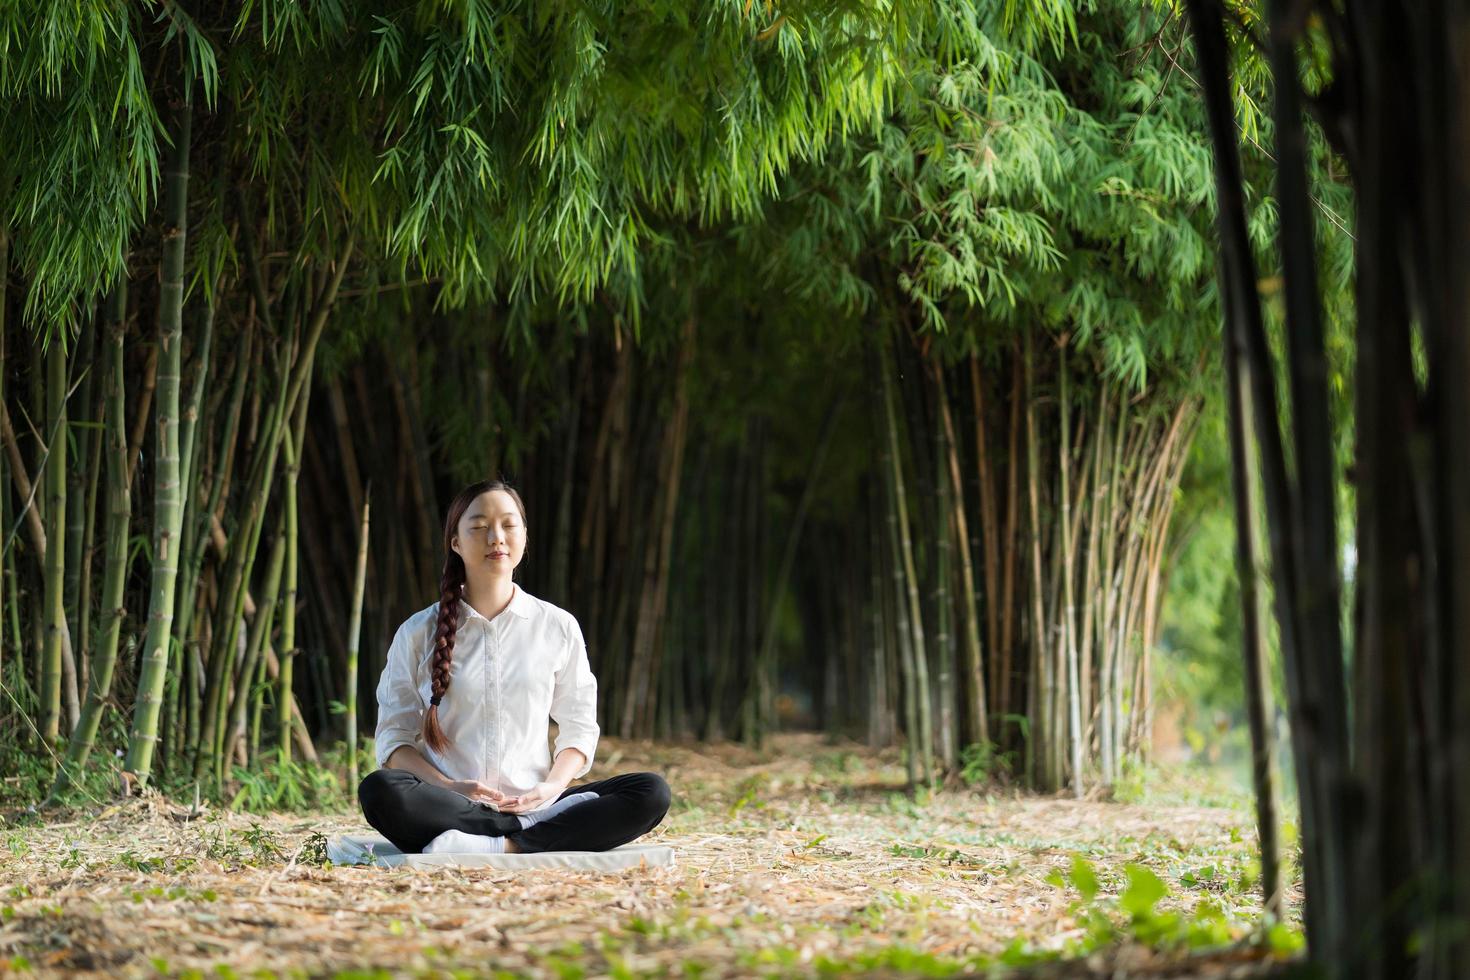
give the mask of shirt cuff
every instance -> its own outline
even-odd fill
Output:
[[[386,732],[375,740],[375,749],[377,761],[379,768],[385,767],[388,760],[396,749],[403,746],[417,746],[416,734],[402,731]]]
[[[590,772],[598,739],[597,734],[580,736],[558,734],[554,744],[553,763],[563,750],[570,748],[580,750],[586,759],[581,768],[570,778],[578,780]]]

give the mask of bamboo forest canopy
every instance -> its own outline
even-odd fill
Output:
[[[396,624],[437,596],[441,505],[466,481],[504,473],[529,503],[530,546],[519,580],[582,622],[610,734],[760,738],[784,723],[903,745],[915,784],[968,765],[1054,787],[1109,781],[1147,745],[1160,606],[1183,539],[1172,520],[1196,428],[1220,416],[1212,161],[1184,23],[1172,8],[1109,0],[970,3],[846,2],[297,4],[19,3],[0,15],[0,315],[3,332],[3,714],[17,747],[47,743],[57,791],[87,775],[94,744],[125,749],[128,778],[230,790],[269,759],[276,771],[372,732],[372,693]],[[1276,213],[1269,194],[1264,72],[1242,74],[1250,237],[1267,269]],[[1346,182],[1314,136],[1313,194],[1325,212],[1350,214]],[[1330,303],[1347,289],[1350,240],[1328,231],[1319,243]]]

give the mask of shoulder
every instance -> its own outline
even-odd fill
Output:
[[[516,611],[534,625],[541,626],[567,640],[580,635],[580,627],[574,615],[550,602],[532,595],[517,585],[517,594],[513,602]]]
[[[401,623],[395,637],[395,644],[404,643],[414,646],[422,646],[434,632],[437,627],[439,603],[435,603],[413,614]]]

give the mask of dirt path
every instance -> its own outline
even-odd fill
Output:
[[[1262,945],[1240,949],[1258,905],[1251,878],[1254,837],[1247,814],[1232,809],[1085,802],[958,789],[915,802],[904,796],[898,758],[802,736],[780,738],[762,755],[732,745],[697,749],[604,742],[592,778],[646,768],[666,773],[676,795],[670,818],[649,838],[676,848],[677,866],[615,873],[386,870],[324,867],[314,862],[322,835],[366,828],[353,813],[255,816],[208,811],[198,816],[153,796],[25,827],[11,820],[0,831],[0,967],[51,975],[334,975],[386,975],[687,976],[809,975],[820,971],[944,975],[1081,955],[1061,972],[1081,975],[1125,965],[1148,974],[1258,975],[1275,961]],[[1096,899],[1080,898],[1090,871],[1099,880]],[[1275,948],[1288,949],[1294,934],[1278,930]]]

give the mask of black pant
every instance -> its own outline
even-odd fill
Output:
[[[605,851],[634,840],[658,826],[670,806],[670,790],[663,777],[651,772],[632,773],[570,787],[557,798],[584,792],[596,792],[599,799],[584,801],[523,831],[514,815],[501,813],[403,769],[376,770],[363,779],[357,792],[366,821],[404,853],[418,853],[439,834],[452,829],[475,835],[508,836],[524,853],[561,850]]]

